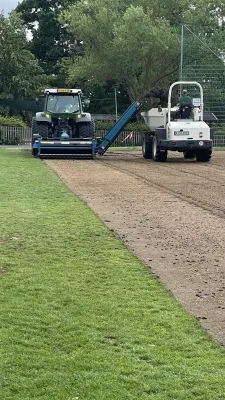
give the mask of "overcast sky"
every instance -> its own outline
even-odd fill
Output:
[[[5,16],[16,7],[19,2],[18,0],[0,0],[0,11],[4,10],[4,14]]]

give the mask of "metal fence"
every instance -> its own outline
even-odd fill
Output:
[[[13,127],[4,126],[0,126],[0,144],[9,144],[13,145],[22,144],[26,144],[31,142],[31,128]],[[141,146],[143,133],[127,131],[123,131],[116,140],[113,145],[116,146]],[[96,130],[96,137],[100,138],[104,137],[107,131],[105,130]]]
[[[29,128],[0,126],[0,145],[10,145],[29,144],[31,141],[31,129]],[[141,146],[144,132],[137,132],[123,131],[116,140],[113,144],[113,146],[120,147],[120,146],[124,147],[128,146],[132,147],[133,146]],[[214,147],[225,147],[225,134],[223,135],[214,135],[213,144]],[[107,131],[105,130],[96,130],[96,137],[100,138],[104,137]]]
[[[141,146],[142,144],[142,140],[144,132],[138,132],[132,131],[134,132],[128,131],[122,131],[118,137],[113,144],[113,146],[117,147],[124,146]],[[98,137],[103,138],[107,132],[107,130],[96,130],[96,137]]]
[[[225,135],[215,135],[213,139],[213,147],[225,147]]]
[[[182,25],[181,42],[180,78],[180,80],[187,81],[197,81],[202,85],[204,93],[204,109],[206,113],[210,113],[219,122],[225,125],[225,73],[224,54],[225,30],[218,26],[214,31],[211,27],[205,26],[196,26]],[[196,88],[188,86],[187,88],[191,97],[196,99],[199,98],[199,92]]]
[[[0,126],[0,144],[15,144],[13,145],[19,144],[23,144],[30,143],[31,141],[31,128],[14,127],[6,126]]]

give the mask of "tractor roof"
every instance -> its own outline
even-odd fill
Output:
[[[53,89],[49,88],[51,89],[45,89],[44,92],[46,94],[50,94],[67,93],[80,94],[82,93],[81,89]]]

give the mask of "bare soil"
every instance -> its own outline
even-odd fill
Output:
[[[221,344],[225,346],[225,262],[224,255],[225,233],[225,152],[214,152],[210,163],[200,163],[190,160],[186,160],[180,155],[172,154],[166,163],[156,163],[149,160],[144,160],[140,152],[108,152],[105,156],[92,160],[46,160],[47,164],[59,175],[72,191],[85,201],[105,223],[108,227],[114,231],[125,243],[152,271],[185,307],[191,313],[197,318],[205,329]]]

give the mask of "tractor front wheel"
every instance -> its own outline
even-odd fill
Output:
[[[46,122],[39,123],[38,121],[37,126],[37,128],[38,132],[37,132],[43,139],[47,139],[48,138],[49,130],[49,124]]]
[[[91,121],[85,122],[80,122],[78,125],[78,129],[80,139],[81,138],[94,138],[95,132],[95,123],[93,119]]]

